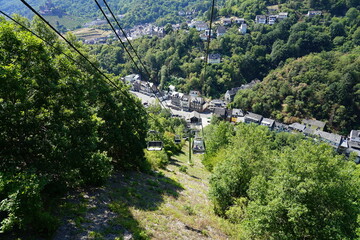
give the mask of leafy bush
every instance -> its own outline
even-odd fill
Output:
[[[325,144],[316,144],[312,141],[287,135],[289,134],[271,135],[267,130],[260,126],[250,125],[239,125],[235,135],[226,149],[229,153],[226,158],[215,166],[210,182],[210,193],[216,212],[233,222],[239,224],[242,231],[241,239],[356,239],[356,232],[359,227],[357,220],[360,215],[359,191],[360,185],[360,169],[352,162],[344,160],[344,156],[338,155],[334,152],[333,148]],[[280,146],[274,146],[275,142]]]
[[[81,175],[83,176],[85,183],[96,184],[101,184],[105,182],[111,174],[112,173],[113,167],[111,163],[111,157],[110,159],[105,152],[102,153],[98,152],[93,154],[89,160],[85,163],[81,169]]]
[[[183,165],[179,167],[179,171],[182,172],[186,173],[188,168],[186,168],[188,167]]]
[[[14,227],[50,231],[54,225],[53,217],[43,209],[44,197],[52,198],[61,191],[65,192],[69,188],[89,184],[99,184],[104,182],[111,173],[114,167],[125,169],[134,168],[141,169],[145,164],[143,149],[147,126],[146,113],[140,102],[132,97],[121,83],[117,82],[122,92],[108,85],[101,76],[82,64],[76,65],[62,54],[60,50],[71,53],[37,17],[31,23],[17,16],[19,21],[30,27],[48,41],[57,45],[56,49],[50,48],[40,40],[22,29],[0,18],[0,150],[0,171],[2,180],[0,186],[0,210],[6,215],[1,221],[1,230],[6,231]],[[77,55],[71,57],[77,60]],[[78,48],[83,47],[78,43]]]
[[[9,230],[16,226],[23,230],[27,230],[30,229],[47,234],[47,235],[53,232],[57,226],[57,219],[51,216],[49,212],[44,211],[41,195],[41,191],[42,191],[46,182],[44,179],[40,179],[35,173],[19,173],[11,177],[0,174],[0,212],[5,213],[5,217],[1,219],[0,232],[4,232]]]
[[[164,150],[160,151],[150,151],[144,150],[145,152],[145,157],[150,164],[152,168],[152,169],[165,168],[169,161],[169,157],[168,156]]]

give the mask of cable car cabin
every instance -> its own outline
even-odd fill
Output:
[[[147,145],[147,150],[150,151],[161,151],[163,147],[163,145],[162,141],[149,141]]]
[[[174,138],[175,145],[176,144],[181,144],[181,139],[179,135],[176,135]]]
[[[148,138],[147,146],[147,150],[150,151],[161,151],[163,148],[163,143],[160,139],[157,132],[153,130],[150,130],[148,133],[148,135],[147,140]]]
[[[201,154],[205,153],[205,146],[204,142],[202,138],[195,138],[193,142],[193,154]]]

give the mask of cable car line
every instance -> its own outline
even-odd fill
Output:
[[[23,28],[27,31],[29,32],[44,42],[49,46],[56,50],[60,50],[53,45],[45,39],[43,38],[39,35],[27,27],[4,12],[0,10],[0,13],[8,18]],[[76,61],[76,60],[69,55],[61,51],[59,51],[63,54],[68,58],[74,62],[78,64],[80,63]]]
[[[212,28],[212,24],[214,12],[215,4],[215,0],[212,0],[211,14],[210,19],[209,33],[208,35],[206,51],[205,57],[205,61],[204,74],[202,78],[203,80],[202,85],[203,85],[205,80],[207,68],[208,60],[208,56],[209,50],[211,39]]]
[[[79,50],[68,40],[58,31],[32,7],[24,0],[21,0],[21,2],[25,5],[34,13],[54,31],[72,48],[88,62],[92,67],[108,81],[111,85],[122,93],[126,98],[132,102],[133,102],[133,98],[132,100],[119,86],[104,73],[98,68],[96,67],[94,63],[93,63]]]
[[[21,0],[23,3],[55,32],[78,53],[81,57],[85,59],[87,63],[89,63],[92,68],[96,70],[96,72],[100,73],[100,75],[106,79],[105,82],[106,83],[118,90],[125,98],[122,100],[126,103],[134,106],[136,108],[134,109],[139,109],[143,111],[143,112],[147,114],[146,110],[137,106],[132,98],[127,94],[112,80],[107,76],[98,68],[83,54],[70,42],[59,32],[49,23],[33,8],[24,0]],[[74,59],[67,54],[66,55],[63,51],[59,51],[63,54],[76,63],[79,64],[79,62]],[[43,40],[40,36],[29,29],[25,27],[26,30]],[[23,25],[19,23],[17,22],[19,21],[14,21],[16,19],[10,18],[8,18],[21,26]],[[153,116],[147,115],[151,117]],[[79,65],[82,66],[82,64]],[[86,68],[85,69],[87,72]]]
[[[126,39],[134,53],[142,66],[146,72],[148,76],[149,81],[151,75],[146,67],[139,56],[137,52],[128,38],[125,31],[123,29],[120,25],[118,21],[113,12],[109,6],[106,0],[103,0],[107,8],[111,14],[117,25]]]
[[[103,0],[109,11],[126,38],[135,54],[146,73],[148,78],[147,84],[149,88],[153,93],[155,97],[156,98],[157,98],[159,102],[164,109],[166,109],[166,108],[162,103],[158,97],[156,96],[156,92],[151,88],[149,82],[151,78],[151,76],[148,70],[141,60],[141,59],[127,37],[116,18],[109,6],[105,0]],[[132,62],[133,62],[140,73],[142,73],[142,72],[132,56],[128,50],[113,26],[111,22],[105,13],[97,0],[94,0],[110,26],[111,26],[111,28],[119,40],[127,53],[130,57]],[[168,108],[171,113],[172,114],[173,114],[170,108]]]
[[[134,99],[133,99],[126,93],[112,80],[103,72],[92,62],[79,50],[68,40],[56,29],[45,19],[30,5],[24,0],[20,1],[28,8],[37,16],[49,27],[58,35],[73,49],[83,58],[84,58],[87,63],[89,63],[92,68],[107,80],[105,82],[113,87],[119,91],[126,99],[130,101],[129,104],[134,104],[136,109],[139,107],[135,104]],[[38,35],[32,31],[21,24],[20,24],[12,18],[3,12],[1,13],[8,17],[16,23],[23,27],[25,29],[33,34],[38,37],[46,43],[46,41],[43,39]],[[149,117],[156,121],[145,109],[141,108],[138,109],[140,109],[144,111]],[[76,63],[78,63],[79,62],[61,51],[59,52],[63,53],[66,57],[67,56]],[[51,45],[52,44],[48,43],[47,44]],[[174,130],[172,126],[170,127]],[[165,129],[163,125],[162,127]],[[162,125],[161,123],[158,124]]]

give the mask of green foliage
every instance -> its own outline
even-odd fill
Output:
[[[204,134],[206,137],[206,153],[202,161],[208,170],[212,170],[214,166],[219,162],[216,161],[222,161],[226,152],[222,151],[222,147],[225,147],[229,142],[231,137],[235,134],[233,126],[229,122],[219,121],[216,125],[213,121],[209,126],[205,128]]]
[[[145,152],[145,157],[150,164],[152,169],[156,170],[157,169],[161,168],[165,168],[169,161],[169,158],[167,154],[164,150],[160,151],[150,151],[144,150]]]
[[[46,182],[45,178],[40,179],[36,174],[29,172],[24,172],[11,176],[0,173],[0,213],[2,212],[5,216],[1,221],[0,232],[5,232],[12,229],[15,225],[21,229],[32,229],[49,236],[57,227],[57,219],[52,216],[47,212],[44,211],[43,203],[42,201],[41,192],[44,188]]]
[[[186,168],[188,167],[183,165],[179,167],[179,171],[182,172],[186,173],[188,168]]]
[[[223,158],[216,161],[217,164],[214,169],[210,181],[211,186],[210,191],[210,195],[213,200],[215,206],[215,210],[219,215],[224,215],[229,206],[231,206],[235,198],[247,197],[247,192],[251,178],[260,174],[268,174],[270,162],[269,156],[271,152],[270,150],[273,140],[273,133],[264,127],[257,127],[254,125],[241,124],[236,131],[236,135],[230,140],[230,144],[227,144],[225,154],[221,154],[217,157]]]
[[[6,212],[6,217],[1,219],[1,230],[9,230],[16,225],[21,229],[34,229],[39,226],[49,233],[53,228],[53,219],[43,208],[43,196],[47,195],[52,196],[71,187],[75,187],[87,184],[102,184],[112,172],[112,168],[125,169],[133,168],[140,169],[146,166],[143,155],[147,125],[146,114],[140,102],[135,100],[119,82],[122,93],[110,87],[101,77],[83,65],[78,66],[61,54],[60,50],[77,59],[57,38],[57,37],[36,18],[30,23],[16,16],[21,21],[54,45],[54,49],[48,46],[34,36],[20,28],[0,19],[0,148],[0,171],[5,178],[0,194],[1,210]],[[79,48],[83,46],[70,37]]]
[[[91,157],[88,162],[87,161],[81,170],[81,174],[84,176],[85,182],[93,184],[101,184],[105,182],[111,175],[112,173],[113,167],[111,163],[111,159],[107,156],[106,152],[101,153],[99,152],[95,152]]]
[[[360,172],[355,163],[345,160],[343,156],[337,155],[332,148],[324,144],[315,144],[311,141],[293,137],[288,134],[272,134],[266,129],[260,126],[250,125],[239,125],[235,135],[226,147],[228,154],[226,158],[215,166],[210,182],[210,195],[214,203],[216,212],[226,217],[242,229],[241,239],[355,239],[358,226],[357,220],[360,213],[358,200],[360,183],[358,176]]]
[[[311,55],[292,61],[268,75],[261,84],[257,85],[253,90],[240,91],[235,98],[233,105],[248,110],[253,110],[256,103],[262,107],[255,112],[289,123],[296,121],[303,118],[314,118],[325,121],[330,129],[346,134],[351,130],[359,127],[359,117],[360,110],[358,102],[358,84],[360,80],[360,62],[358,50],[356,49],[351,52],[346,54],[338,52],[330,52]]]

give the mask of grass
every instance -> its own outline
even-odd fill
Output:
[[[201,155],[192,155],[192,164],[189,164],[187,150],[189,146],[184,146],[183,153],[173,157],[166,170],[161,170],[160,174],[164,175],[164,178],[159,178],[157,182],[149,181],[146,183],[156,188],[158,184],[171,184],[183,190],[179,191],[177,196],[169,191],[162,191],[163,199],[157,207],[153,209],[143,209],[135,207],[130,207],[130,210],[136,220],[146,231],[149,236],[153,239],[204,239],[208,238],[215,239],[228,239],[230,234],[233,234],[234,228],[228,223],[224,221],[213,213],[212,207],[207,195],[209,172],[205,169],[201,163]]]
[[[78,195],[82,200],[74,205],[70,203],[63,207],[73,213],[72,220],[79,230],[86,233],[87,239],[197,239],[224,239],[235,238],[237,230],[235,226],[215,215],[210,201],[207,196],[209,172],[204,167],[201,162],[201,155],[195,155],[189,165],[187,152],[188,146],[184,146],[183,153],[173,157],[166,169],[148,174],[136,172],[119,173],[114,176],[104,188],[98,189],[99,194],[86,193],[88,198],[84,199],[85,192]],[[97,207],[111,213],[109,218],[102,219],[89,224],[88,214],[100,212],[92,207],[95,200],[97,203]],[[80,208],[76,211],[76,204]],[[102,221],[107,221],[103,225]]]
[[[73,29],[81,27],[84,23],[89,21],[90,20],[78,17],[66,15],[65,15],[61,17],[57,16],[44,16],[45,19],[53,26],[57,26],[57,22],[58,23],[68,29]]]
[[[112,33],[111,31],[106,31],[98,29],[90,28],[82,28],[71,32],[73,33],[73,34],[78,37],[78,38],[87,40],[92,39],[103,37],[105,37]]]

